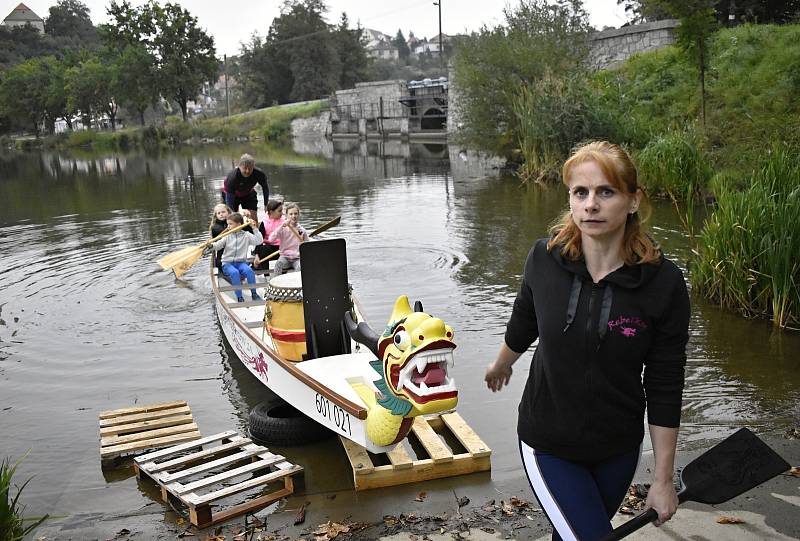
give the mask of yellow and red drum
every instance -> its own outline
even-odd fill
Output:
[[[273,341],[278,354],[288,360],[295,361],[301,361],[306,351],[301,272],[291,272],[270,279],[266,294],[267,302],[267,330]]]

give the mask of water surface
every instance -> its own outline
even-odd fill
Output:
[[[259,383],[245,370],[226,345],[217,321],[205,264],[199,264],[179,281],[154,263],[165,254],[204,239],[221,180],[241,152],[250,151],[267,174],[272,191],[300,204],[303,224],[312,228],[340,214],[342,224],[328,233],[347,239],[350,280],[375,327],[384,325],[396,297],[405,293],[455,328],[458,346],[454,374],[460,389],[459,411],[493,449],[493,473],[461,483],[500,483],[520,474],[515,441],[516,409],[528,371],[529,354],[518,363],[509,390],[494,395],[483,388],[483,369],[496,353],[519,281],[525,254],[567,202],[563,187],[520,186],[514,177],[501,174],[492,162],[444,145],[348,142],[334,145],[324,142],[297,142],[295,150],[250,146],[194,148],[156,154],[43,153],[0,155],[0,239],[3,257],[0,285],[0,455],[19,456],[31,449],[20,469],[20,479],[37,474],[25,493],[29,512],[71,515],[91,513],[122,514],[157,501],[157,494],[133,480],[128,471],[102,471],[99,460],[98,413],[103,410],[178,399],[187,399],[203,434],[245,427],[248,410],[264,397]],[[779,432],[796,425],[800,412],[800,334],[774,332],[768,322],[744,319],[694,299],[681,447],[702,446],[745,424],[762,432]],[[335,439],[318,445],[283,450],[290,459],[306,466],[305,494],[347,490],[351,483],[346,459]],[[670,205],[656,205],[652,229],[669,256],[685,269],[691,250]]]

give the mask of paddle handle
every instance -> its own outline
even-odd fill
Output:
[[[646,511],[638,515],[616,528],[610,533],[604,537],[603,537],[601,541],[613,541],[621,539],[631,534],[641,528],[652,522],[658,518],[658,513],[655,509],[651,508]]]

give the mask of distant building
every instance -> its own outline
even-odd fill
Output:
[[[397,48],[392,42],[393,38],[388,35],[378,31],[370,29],[364,29],[363,40],[368,56],[379,59],[390,60],[395,60],[399,58],[399,52]]]
[[[3,21],[2,24],[8,27],[24,26],[29,24],[40,31],[42,33],[44,33],[44,20],[24,4],[20,3]]]

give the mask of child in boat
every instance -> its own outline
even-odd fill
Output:
[[[266,206],[267,215],[259,226],[259,229],[264,239],[263,243],[255,248],[255,254],[260,261],[279,250],[280,240],[270,240],[269,235],[284,223],[285,219],[283,216],[283,202],[279,200],[270,199]],[[254,264],[255,269],[268,269],[269,265],[269,261],[264,261],[258,265]]]
[[[255,275],[248,262],[249,248],[262,243],[263,238],[260,232],[255,227],[252,233],[244,230],[240,230],[225,237],[213,243],[213,248],[218,251],[225,248],[221,259],[223,272],[232,284],[237,285],[241,284],[241,277],[244,276],[249,284],[255,284]],[[232,228],[244,224],[244,217],[239,213],[234,212],[227,216],[227,228]],[[252,300],[262,300],[254,287],[251,292]],[[244,301],[241,290],[236,290],[235,294],[239,303]],[[249,220],[250,225],[255,226],[255,222]]]
[[[273,276],[277,276],[283,273],[284,269],[289,268],[296,270],[301,270],[299,248],[301,243],[309,240],[309,236],[303,227],[299,225],[300,207],[295,203],[289,203],[284,205],[287,215],[287,220],[268,236],[269,240],[278,240],[280,244],[280,256],[273,270]]]
[[[211,238],[214,238],[220,235],[228,226],[227,219],[232,210],[225,203],[221,203],[214,206],[209,229]],[[220,273],[222,273],[222,266],[221,259],[223,250],[217,250],[215,256],[215,266],[218,268]]]

